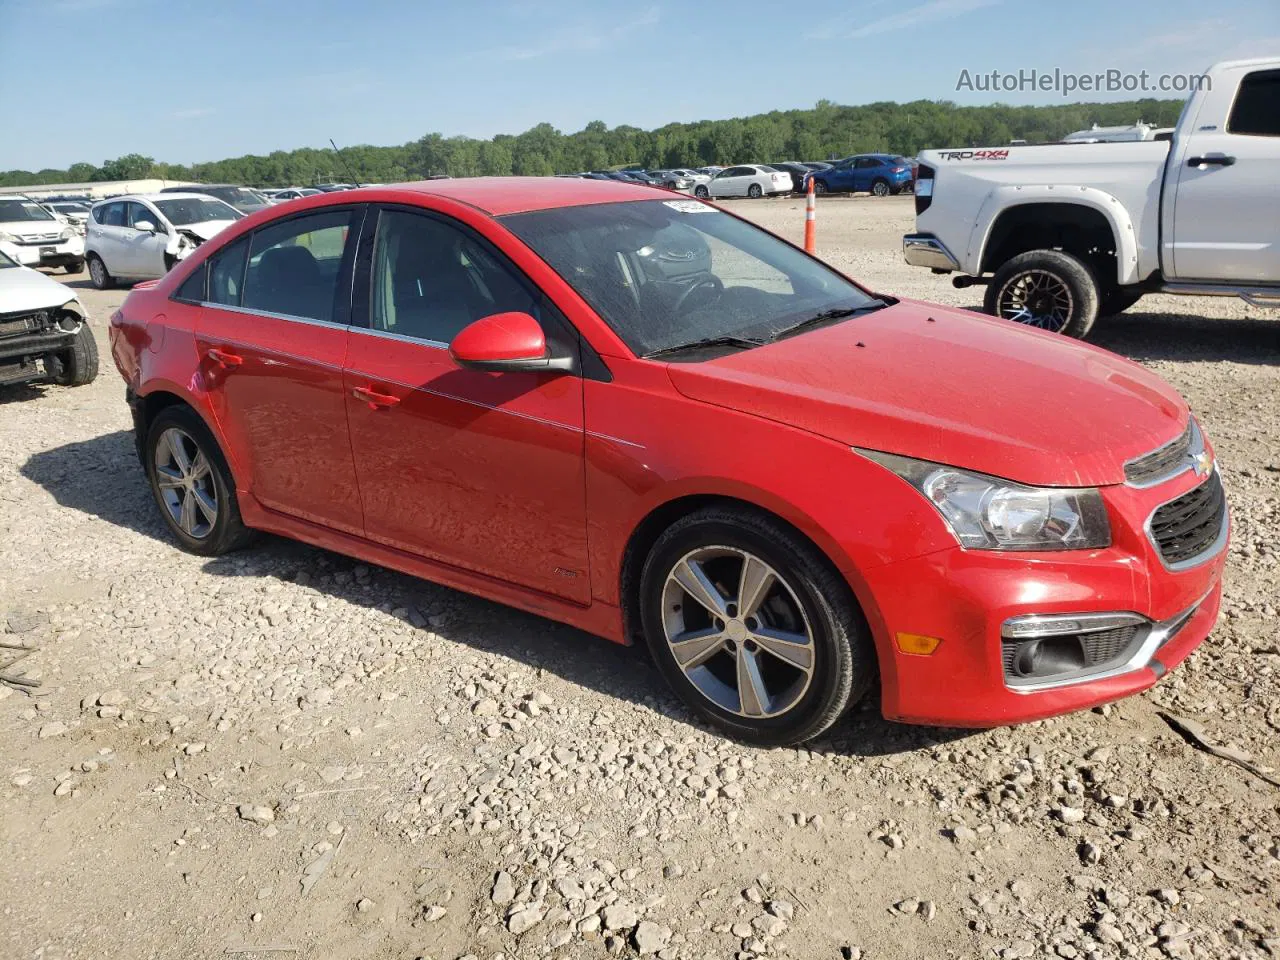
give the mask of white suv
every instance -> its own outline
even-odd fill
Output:
[[[24,196],[0,196],[0,243],[4,244],[4,251],[21,265],[33,267],[64,267],[68,273],[77,273],[84,267],[84,243],[78,231],[67,223],[58,219],[38,203]]]
[[[158,279],[197,247],[243,215],[225,202],[203,194],[161,193],[119,197],[94,204],[86,225],[85,256],[93,285],[99,289],[108,289],[118,280]]]

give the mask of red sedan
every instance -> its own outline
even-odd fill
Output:
[[[820,734],[879,681],[882,710],[891,719],[975,727],[1029,720],[1118,699],[1148,687],[1206,638],[1218,613],[1230,520],[1211,448],[1181,397],[1149,371],[1107,352],[1013,323],[871,293],[799,249],[717,207],[620,183],[549,178],[440,181],[323,195],[258,212],[229,228],[158,282],[137,285],[111,323],[112,354],[127,383],[140,455],[162,516],[185,549],[216,555],[243,545],[253,529],[274,532],[529,610],[623,643],[643,638],[676,693],[728,734],[761,744],[796,743]]]

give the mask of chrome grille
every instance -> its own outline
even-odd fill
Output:
[[[1188,493],[1157,508],[1149,520],[1149,532],[1165,563],[1171,566],[1187,563],[1196,559],[1207,551],[1216,543],[1224,525],[1227,510],[1224,490],[1218,474],[1215,470],[1205,482]]]
[[[1149,453],[1128,462],[1124,466],[1126,481],[1135,485],[1146,485],[1162,479],[1173,473],[1190,453],[1193,445],[1194,433],[1192,423],[1188,422],[1187,427],[1179,437]]]
[[[55,243],[62,240],[61,231],[45,234],[33,234],[22,236],[17,238],[17,242],[22,245],[29,245]]]

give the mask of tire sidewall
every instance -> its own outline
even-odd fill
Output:
[[[770,539],[751,527],[720,519],[711,519],[662,535],[645,563],[640,582],[641,619],[647,644],[660,672],[685,703],[712,723],[736,737],[762,745],[783,745],[807,738],[802,733],[827,711],[833,698],[840,696],[841,679],[847,672],[851,654],[848,638],[833,603],[840,598],[825,598],[816,587],[812,559],[793,549],[785,540]],[[692,550],[707,546],[722,546],[748,550],[780,572],[795,593],[814,635],[815,659],[811,684],[793,709],[778,717],[749,721],[712,703],[690,682],[669,652],[662,621],[662,595],[667,576],[676,563]]]
[[[91,281],[96,289],[101,290],[109,289],[111,285],[111,278],[104,263],[99,256],[93,255],[86,258],[89,268]]]
[[[1000,302],[1002,294],[1020,275],[1033,270],[1051,273],[1067,286],[1073,299],[1073,310],[1065,325],[1059,331],[1050,331],[1035,327],[1043,332],[1081,339],[1089,333],[1099,314],[1100,287],[1095,274],[1088,264],[1067,252],[1055,250],[1033,250],[1013,257],[996,270],[984,298],[984,311],[993,316],[1000,317]]]
[[[185,550],[196,554],[211,556],[225,552],[238,536],[239,516],[234,491],[234,482],[215,438],[199,415],[188,407],[172,406],[164,409],[156,416],[148,429],[144,452],[144,466],[155,503],[167,528]],[[157,480],[155,465],[155,451],[160,435],[172,426],[180,429],[195,441],[210,463],[218,502],[218,517],[209,534],[199,539],[190,536],[173,520],[163,499]]]

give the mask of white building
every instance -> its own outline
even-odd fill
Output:
[[[28,186],[10,186],[0,187],[0,195],[22,195],[38,200],[53,196],[87,196],[96,200],[117,195],[157,192],[166,187],[191,185],[191,181],[177,181],[158,179],[141,179],[135,180],[34,185]]]

